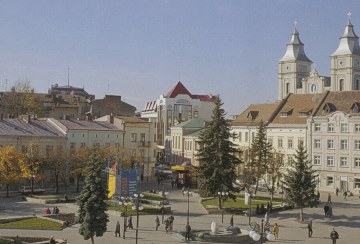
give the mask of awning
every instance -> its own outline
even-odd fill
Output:
[[[159,145],[157,145],[155,146],[159,149],[165,149],[165,146]]]
[[[185,166],[175,165],[177,166],[173,166],[172,165],[171,170],[176,171],[188,171],[192,169],[192,168],[187,166],[183,167]]]

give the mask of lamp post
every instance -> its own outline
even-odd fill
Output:
[[[31,195],[35,194],[34,193],[34,184],[35,174],[32,173],[30,176],[31,178]]]
[[[193,194],[194,193],[189,190],[191,189],[186,190],[188,191],[184,191],[184,194],[188,195],[187,196],[187,225],[189,225],[189,196]]]
[[[223,206],[224,200],[229,194],[229,192],[218,192],[220,207],[222,215],[222,224],[223,222],[224,215]]]
[[[164,223],[164,213],[165,211],[164,206],[164,202],[166,198],[166,197],[168,194],[169,193],[165,191],[165,188],[162,189],[164,190],[159,192],[162,197],[162,223]]]
[[[260,240],[260,244],[265,243],[268,241],[272,241],[275,240],[275,235],[271,232],[265,232],[264,229],[264,219],[262,219],[261,222],[261,226],[255,222],[250,223],[251,231],[249,232],[249,236],[256,242]]]
[[[248,193],[249,195],[249,226],[251,222],[251,197],[254,196],[251,190],[250,189]]]
[[[124,219],[123,232],[123,239],[125,239],[126,226],[127,216],[127,209],[128,201],[128,197],[125,195],[124,197],[120,197],[120,201],[119,203],[122,207],[123,205],[124,211],[124,217],[123,215]]]
[[[134,196],[136,200],[136,206],[132,208],[135,209],[136,209],[137,216],[136,233],[136,244],[138,243],[138,235],[139,219],[139,210],[143,210],[143,206],[141,205],[140,204],[140,200],[143,196],[143,194],[139,193],[141,194],[135,193]]]

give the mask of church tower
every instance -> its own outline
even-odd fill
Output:
[[[335,52],[330,56],[331,62],[331,91],[343,91],[360,90],[360,56],[359,37],[355,33],[352,25],[350,20],[351,12],[348,15],[348,21],[344,33],[340,39],[339,45]]]
[[[288,95],[286,94],[292,93],[297,94],[302,92],[302,79],[308,77],[311,70],[311,66],[312,62],[306,55],[304,51],[304,44],[300,41],[299,34],[296,27],[297,22],[295,20],[295,27],[291,37],[290,41],[287,45],[287,49],[284,56],[280,59],[278,63],[279,68],[278,85],[278,98],[282,99]]]

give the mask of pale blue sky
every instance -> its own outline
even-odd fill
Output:
[[[288,1],[290,0],[236,1],[166,0],[122,1],[80,1],[0,0],[0,90],[5,90],[5,79],[8,79],[7,90],[17,80],[29,79],[37,92],[47,92],[50,84],[67,85],[67,70],[70,66],[70,85],[84,87],[88,92],[101,99],[105,94],[121,95],[124,100],[141,110],[146,102],[154,100],[171,89],[179,79],[194,94],[220,94],[223,100],[225,110],[230,114],[238,114],[250,104],[277,100],[277,63],[284,53],[294,27],[294,19],[298,20],[298,29],[308,57],[315,63],[320,75],[330,75],[330,66],[329,55],[336,49],[347,20],[347,12],[352,11],[351,20],[358,35],[360,35],[360,0]]]

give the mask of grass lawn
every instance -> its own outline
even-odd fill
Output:
[[[0,228],[3,229],[42,229],[57,230],[61,230],[62,228],[62,224],[52,221],[34,217],[35,218],[24,219],[2,224],[0,224]]]
[[[11,241],[5,240],[0,239],[0,244],[12,244],[15,242]]]
[[[244,196],[242,195],[238,195],[235,202],[231,199],[227,199],[224,203],[223,208],[241,208],[248,209],[250,205],[245,205],[244,202]],[[264,204],[266,208],[266,206],[270,199],[269,197],[256,196],[251,198],[251,207],[255,209],[257,205],[261,206],[259,205]],[[204,207],[207,205],[218,206],[218,198],[212,198],[214,199],[210,199],[202,200],[201,202]],[[273,205],[276,205],[281,203],[281,199],[274,198],[273,201]]]

